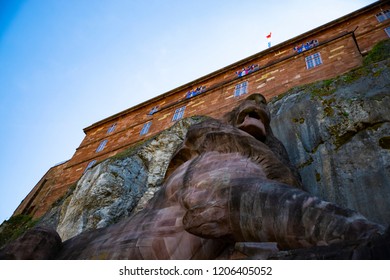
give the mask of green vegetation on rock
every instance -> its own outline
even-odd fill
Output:
[[[29,229],[33,227],[37,222],[39,220],[34,220],[31,216],[27,215],[17,215],[12,217],[8,220],[3,223],[0,227],[0,248],[2,247],[9,242],[16,239]]]
[[[390,58],[390,38],[386,40],[382,41],[375,45],[369,53],[364,57],[363,64],[365,66],[385,60],[389,58]]]

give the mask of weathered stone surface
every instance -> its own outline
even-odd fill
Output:
[[[6,246],[0,250],[0,259],[26,260],[33,259],[38,260],[38,259],[42,260],[53,259],[61,249],[61,239],[58,234],[54,229],[39,227],[35,227],[24,234],[19,238],[13,241]]]
[[[276,136],[284,143],[293,164],[298,167],[304,186],[305,190],[328,201],[353,209],[363,214],[371,220],[388,225],[390,221],[390,151],[386,144],[386,140],[390,135],[390,79],[389,60],[368,67],[358,69],[336,79],[322,82],[296,89],[286,95],[281,99],[270,102],[269,106],[272,114],[272,126]]]
[[[171,156],[182,141],[189,126],[203,118],[190,118],[181,121],[168,130],[160,134],[137,148],[98,164],[86,172],[80,180],[72,194],[66,198],[61,207],[57,230],[64,241],[87,230],[105,227],[118,221],[143,208],[145,204],[154,194],[161,184]],[[57,216],[53,214],[49,221],[54,220]],[[50,224],[46,220],[44,224]]]
[[[390,257],[390,233],[389,228],[384,235],[374,237],[363,241],[347,241],[340,243],[327,246],[318,246],[310,248],[297,249],[288,251],[272,252],[266,255],[266,259],[289,260],[388,260]],[[255,253],[251,252],[255,259],[259,259]]]
[[[64,241],[86,230],[104,227],[115,222],[120,218],[128,215],[146,190],[146,182],[147,176],[146,169],[141,159],[137,156],[133,156],[123,160],[109,160],[102,164],[97,165],[85,174],[78,183],[73,195],[69,198],[69,202],[63,210],[57,230]]]

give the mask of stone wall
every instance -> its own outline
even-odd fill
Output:
[[[272,101],[269,106],[272,110],[272,126],[275,134],[286,146],[291,160],[298,168],[303,180],[306,190],[324,199],[358,211],[372,220],[386,225],[390,223],[390,154],[389,144],[390,134],[390,73],[389,68],[390,60],[379,62],[367,67],[363,67],[332,80],[325,81],[295,89],[287,93],[283,98]]]

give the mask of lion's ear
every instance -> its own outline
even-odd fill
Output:
[[[266,99],[262,94],[258,93],[255,93],[251,95],[246,98],[246,100],[253,100],[258,104],[262,104],[266,105],[267,104]]]

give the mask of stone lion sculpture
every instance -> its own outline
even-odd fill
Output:
[[[299,175],[290,164],[284,147],[273,134],[270,125],[270,115],[263,95],[256,94],[250,96],[221,120],[209,119],[198,124],[191,126],[181,146],[173,156],[168,168],[163,186],[149,202],[146,208],[134,215],[118,223],[105,228],[83,233],[63,243],[55,258],[62,259],[227,259],[236,257],[240,254],[237,250],[246,244],[264,244],[271,241],[279,249],[290,249],[333,244],[347,240],[364,240],[384,232],[384,227],[371,222],[355,211],[343,208],[315,197],[302,190]]]

